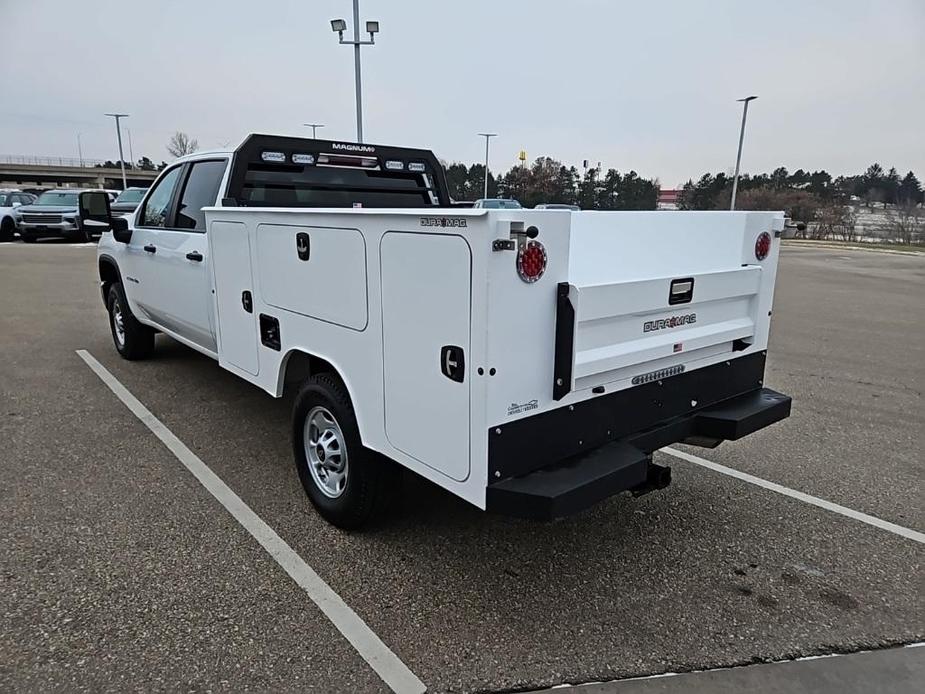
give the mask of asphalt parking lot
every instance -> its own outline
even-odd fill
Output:
[[[291,462],[287,400],[274,400],[191,350],[161,336],[152,361],[125,363],[113,349],[97,285],[94,248],[77,244],[0,244],[0,283],[5,301],[0,316],[0,615],[0,690],[224,690],[389,691],[384,683],[307,596],[74,352],[86,349],[297,552],[431,691],[512,691],[899,647],[925,639],[921,542],[662,453],[659,462],[673,466],[672,487],[639,499],[620,496],[576,517],[543,525],[487,515],[422,480],[405,478],[403,502],[384,523],[363,534],[347,534],[324,523],[307,502]],[[743,441],[689,453],[920,533],[925,531],[923,463],[925,352],[925,256],[786,247],[781,260],[766,384],[794,396],[793,417]],[[891,665],[874,671],[879,691],[902,691],[925,674],[925,648],[890,651]],[[606,691],[663,691],[664,679],[611,684]],[[862,676],[856,671],[835,687],[849,693]]]

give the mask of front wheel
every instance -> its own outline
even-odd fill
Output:
[[[309,378],[295,400],[292,421],[293,451],[299,477],[307,495],[321,516],[334,525],[344,529],[356,529],[363,525],[393,497],[397,487],[398,473],[393,462],[362,446],[351,400],[343,383],[334,374],[322,373]]]
[[[14,233],[15,225],[9,217],[3,219],[2,223],[0,223],[0,242],[8,242],[14,240]]]
[[[108,293],[107,304],[110,320],[110,327],[115,347],[121,356],[128,360],[140,360],[150,357],[154,351],[155,341],[155,333],[153,329],[140,323],[133,315],[130,310],[121,283],[112,283]]]

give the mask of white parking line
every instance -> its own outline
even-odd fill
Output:
[[[398,694],[421,694],[426,691],[426,686],[341,598],[299,555],[199,458],[186,446],[86,350],[76,350],[79,356],[126,406],[176,457],[222,505],[260,544],[303,590],[387,685]]]
[[[733,469],[673,448],[662,448],[662,452],[680,459],[741,480],[755,485],[870,525],[925,545],[925,534],[834,503]]]

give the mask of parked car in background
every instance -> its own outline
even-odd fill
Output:
[[[56,237],[85,242],[92,239],[93,234],[81,224],[78,211],[78,197],[81,192],[86,192],[86,189],[57,189],[44,192],[31,204],[18,207],[15,213],[16,227],[23,241],[29,243],[34,242],[39,238]]]
[[[15,189],[0,189],[0,241],[13,241],[16,224],[14,211],[23,205],[28,205],[35,201],[35,196]]]
[[[534,209],[541,210],[558,210],[579,211],[581,210],[580,206],[571,204],[547,203],[535,205]]]
[[[472,208],[481,209],[522,209],[522,205],[517,200],[500,198],[486,198],[477,200],[474,204]]]
[[[130,187],[122,191],[111,205],[111,211],[113,215],[123,216],[129,214],[135,210],[148,189],[145,187]]]

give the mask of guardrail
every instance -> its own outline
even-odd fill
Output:
[[[85,158],[63,157],[56,157],[25,155],[0,155],[0,164],[10,164],[44,166],[54,166],[84,168],[95,168],[106,164],[104,160]],[[126,162],[126,168],[135,168],[128,162]],[[118,162],[114,163],[118,168]]]

